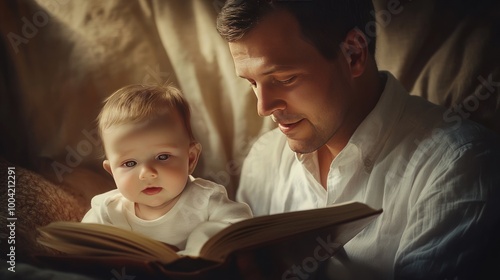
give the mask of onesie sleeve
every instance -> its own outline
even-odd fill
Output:
[[[247,219],[252,217],[252,212],[247,204],[233,201],[228,198],[227,193],[224,187],[219,185],[214,185],[213,190],[209,198],[207,209],[207,220],[201,223],[192,231],[187,240],[186,248],[184,251],[180,251],[179,254],[184,255],[198,256],[201,248],[205,242],[218,232],[231,224],[235,223],[242,220]]]
[[[108,192],[94,196],[91,201],[91,207],[90,209],[81,220],[82,223],[91,223],[108,224],[112,224],[109,214],[107,210],[109,200],[115,196],[116,196],[117,190],[113,190]]]
[[[253,216],[249,206],[245,203],[232,201],[228,198],[226,190],[223,186],[218,185],[218,186],[214,188],[214,192],[210,198],[208,205],[208,214],[209,212],[208,221],[219,221],[225,223],[230,224],[246,219],[250,218]]]

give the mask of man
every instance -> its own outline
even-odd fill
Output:
[[[244,163],[237,199],[249,204],[256,216],[319,207],[352,200],[359,201],[384,210],[383,214],[346,245],[345,250],[354,268],[351,272],[353,279],[476,279],[488,248],[496,241],[494,229],[499,220],[499,198],[500,176],[495,161],[500,155],[497,137],[479,125],[465,120],[458,125],[443,114],[445,110],[418,97],[410,96],[392,74],[378,71],[374,56],[375,38],[366,36],[362,31],[372,19],[369,15],[373,8],[371,1],[328,1],[227,1],[218,17],[217,26],[219,32],[228,42],[237,75],[249,81],[258,100],[257,109],[259,115],[272,117],[279,127],[265,134],[256,142]],[[295,279],[305,279],[303,274]]]

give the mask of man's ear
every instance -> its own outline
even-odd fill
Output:
[[[109,174],[113,176],[112,170],[110,166],[109,160],[104,160],[103,163],[103,167]]]
[[[368,48],[368,40],[365,35],[360,29],[356,27],[348,32],[344,40],[341,44],[341,48],[342,52],[345,57],[351,72],[352,77],[357,77],[361,75],[365,70],[369,53]]]
[[[199,157],[201,153],[202,148],[201,144],[197,142],[194,142],[190,144],[189,151],[189,174],[191,175],[193,172],[197,164]]]

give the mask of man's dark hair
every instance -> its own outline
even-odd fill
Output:
[[[297,19],[304,37],[313,44],[324,57],[328,59],[335,58],[341,43],[349,31],[356,27],[363,31],[369,28],[371,36],[375,34],[375,20],[371,14],[374,10],[372,0],[305,0],[301,1],[293,0],[228,0],[217,17],[217,29],[219,33],[226,41],[231,42],[239,40],[263,18],[270,13],[280,10],[284,10],[290,13]],[[369,51],[373,57],[375,50],[375,36],[367,38]],[[374,23],[368,26],[370,22]]]

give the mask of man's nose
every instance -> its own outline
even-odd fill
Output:
[[[257,111],[259,116],[267,116],[271,115],[274,111],[279,110],[284,110],[286,106],[286,102],[279,91],[271,85],[271,86],[258,85],[254,88],[254,92],[257,98]]]

